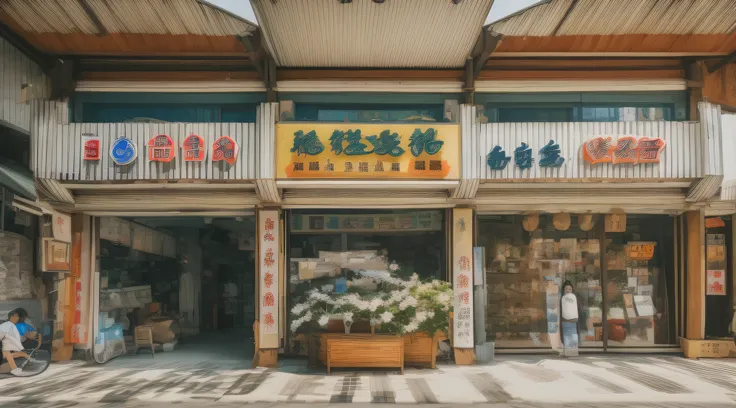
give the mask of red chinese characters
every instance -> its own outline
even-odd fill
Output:
[[[275,324],[275,320],[272,312],[269,312],[264,315],[264,324],[268,329],[273,328]]]
[[[468,275],[464,274],[462,274],[458,276],[458,285],[457,283],[458,288],[462,288],[464,289],[469,288],[470,284],[470,280]]]
[[[269,248],[268,248],[265,253],[264,261],[264,265],[267,269],[268,268],[272,267],[275,263],[274,254],[273,249]]]
[[[238,144],[229,136],[221,136],[212,144],[212,161],[225,161],[229,165],[234,164],[237,159],[239,148]]]
[[[458,265],[461,271],[470,271],[471,269],[471,265],[470,258],[467,256],[461,256],[458,261]]]
[[[638,164],[659,163],[661,154],[666,145],[665,141],[659,138],[653,138],[643,137],[638,139],[632,136],[622,136],[617,139],[615,144],[612,144],[612,137],[597,137],[590,140],[583,145],[583,160],[590,164],[606,163],[619,164]]]
[[[597,137],[586,142],[583,146],[583,156],[585,161],[592,164],[600,163],[611,162],[611,137]]]
[[[99,161],[101,157],[101,143],[99,138],[94,136],[84,136],[83,139],[83,160],[88,161]]]
[[[266,287],[267,288],[271,288],[274,282],[274,277],[273,273],[267,272],[264,276],[264,284]]]
[[[207,152],[205,145],[204,140],[200,135],[192,134],[187,136],[182,143],[183,157],[184,162],[201,162],[205,159]]]
[[[465,291],[467,292],[461,292],[458,296],[458,302],[461,304],[468,305],[470,301],[470,296],[469,292]]]
[[[149,161],[155,161],[169,163],[175,158],[176,150],[173,140],[169,135],[162,134],[153,137],[147,142],[148,150],[148,155]]]
[[[271,307],[275,306],[275,298],[273,293],[271,292],[266,292],[263,298],[263,306],[266,307]]]

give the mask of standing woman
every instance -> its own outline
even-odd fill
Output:
[[[561,299],[561,318],[562,322],[561,326],[563,347],[563,356],[577,356],[579,342],[578,327],[579,311],[577,299],[574,293],[573,284],[569,281],[565,281],[563,285],[563,295]]]

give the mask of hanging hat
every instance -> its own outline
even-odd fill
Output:
[[[579,214],[578,217],[578,222],[579,226],[582,231],[590,231],[595,225],[594,215],[592,214]]]
[[[525,231],[530,232],[534,231],[538,228],[539,224],[539,215],[537,214],[529,214],[524,216],[522,223]]]
[[[567,213],[558,213],[553,215],[553,223],[554,227],[558,230],[565,231],[570,227],[571,223],[571,216]]]

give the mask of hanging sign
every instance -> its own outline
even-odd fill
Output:
[[[137,157],[137,149],[135,143],[131,140],[121,136],[112,142],[110,151],[110,155],[114,163],[121,166],[131,164]]]
[[[234,164],[237,159],[239,148],[238,144],[229,136],[221,136],[212,144],[212,161],[225,161],[229,165]]]
[[[454,348],[474,348],[473,303],[473,209],[453,209],[453,281],[454,297],[453,344]]]
[[[607,214],[605,217],[605,232],[625,232],[627,223],[626,218],[626,214],[622,213],[616,213],[614,214]]]
[[[654,255],[655,246],[655,242],[630,242],[626,247],[627,257],[629,260],[648,261],[652,259]]]
[[[726,296],[726,275],[725,270],[707,270],[706,279],[706,295]]]
[[[277,178],[376,179],[402,178],[409,179],[459,179],[460,130],[458,125],[444,124],[421,125],[405,124],[381,125],[369,124],[353,125],[331,124],[300,124],[282,123],[277,125]]]
[[[95,135],[89,134],[82,134],[82,146],[83,160],[88,161],[99,161],[101,158],[101,142],[99,137]]]
[[[618,138],[614,144],[611,137],[607,137],[599,136],[592,139],[583,144],[583,159],[590,164],[606,163],[619,164],[638,164],[659,163],[661,154],[666,145],[665,141],[659,138],[654,138],[642,137],[638,139],[632,136],[623,136]]]
[[[52,228],[53,238],[59,241],[68,243],[72,243],[71,222],[71,218],[70,216],[55,212],[52,216]]]
[[[204,139],[200,136],[195,134],[190,134],[192,135],[187,136],[182,143],[182,147],[183,153],[182,157],[185,162],[202,162],[206,158],[207,150],[204,143]]]
[[[148,157],[149,161],[155,161],[169,163],[175,158],[176,148],[172,139],[169,135],[161,134],[150,139],[147,144],[148,148]]]
[[[258,213],[259,264],[258,266],[259,272],[260,299],[259,310],[260,333],[259,344],[260,348],[279,348],[278,324],[279,314],[278,303],[279,291],[278,273],[279,267],[279,210],[265,210]]]

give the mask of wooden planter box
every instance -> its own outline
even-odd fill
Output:
[[[432,337],[425,333],[412,333],[403,336],[404,342],[404,361],[406,365],[429,366],[427,367],[436,368],[436,359],[440,335],[436,334]]]
[[[358,368],[381,368],[398,367],[403,375],[404,369],[404,341],[402,337],[390,335],[348,334],[335,334],[330,333],[321,335],[326,341],[326,354],[325,358],[328,375],[333,367]]]
[[[732,339],[716,340],[689,340],[681,337],[681,345],[686,358],[732,358],[736,357],[736,346]]]

